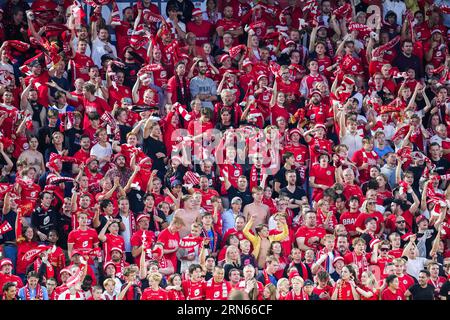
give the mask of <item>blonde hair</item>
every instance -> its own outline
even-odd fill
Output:
[[[289,291],[289,280],[286,278],[280,278],[277,283],[277,293],[279,293],[279,292],[282,288],[284,286],[287,284],[287,288]]]
[[[147,278],[149,281],[152,280],[158,282],[158,284],[160,283],[162,279],[162,275],[158,272],[153,272],[155,273],[150,273]]]
[[[233,245],[229,245],[226,250],[225,259],[225,263],[229,263],[231,264],[234,262],[229,258],[229,254],[231,250],[236,250],[238,254],[237,257],[237,262],[240,266],[241,262],[240,255],[240,251],[237,247]]]

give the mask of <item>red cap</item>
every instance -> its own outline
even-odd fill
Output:
[[[8,258],[5,258],[1,260],[0,264],[0,268],[1,268],[6,265],[10,265],[13,266],[13,265],[12,261]]]
[[[123,250],[121,248],[117,247],[112,247],[110,250],[110,252],[114,251],[118,251],[122,254],[123,254]]]
[[[107,268],[109,265],[115,266],[113,267],[116,268],[115,264],[111,261],[109,261],[104,264],[104,268],[105,272]]]
[[[294,269],[290,271],[288,277],[290,283],[292,279],[297,276],[300,276],[298,270],[296,269]]]
[[[268,78],[268,76],[267,75],[263,73],[264,74],[260,74],[257,78],[258,83],[259,81],[262,77],[264,77]]]
[[[197,8],[195,8],[192,12],[192,17],[199,15],[202,15],[202,13],[201,9]]]
[[[436,28],[432,30],[431,33],[432,34],[437,33],[441,33],[442,35],[442,30],[438,28]]]
[[[70,257],[71,258],[76,254],[82,255],[82,252],[76,249],[74,249],[71,254]]]
[[[293,130],[292,128],[289,132],[289,136],[290,136],[294,133],[296,133],[300,135],[301,137],[302,135],[299,129],[295,128]]]
[[[60,275],[64,272],[66,272],[70,274],[68,275],[72,275],[72,274],[71,270],[67,267],[64,268],[60,270]]]
[[[314,129],[321,128],[325,130],[326,130],[326,128],[324,124],[316,124],[314,127]]]
[[[295,45],[295,42],[293,40],[290,40],[286,41],[286,43],[287,46],[294,45]]]
[[[95,156],[91,156],[85,160],[85,164],[88,165],[93,161],[97,161],[98,163],[97,157]]]
[[[244,60],[242,64],[243,67],[245,67],[249,65],[252,65],[252,62],[247,58],[245,59]]]
[[[227,54],[225,54],[220,57],[220,62],[223,63],[224,63],[224,61],[228,58],[232,58]]]
[[[312,90],[309,95],[309,97],[311,97],[315,94],[318,94],[322,99],[323,97],[323,96],[321,92],[319,90],[315,89],[316,90]]]
[[[336,262],[340,260],[344,262],[344,258],[342,256],[339,256],[335,257],[332,263],[333,267],[336,263]]]
[[[136,222],[138,222],[142,219],[146,218],[150,220],[150,216],[147,214],[141,214],[136,218]]]
[[[424,215],[418,215],[420,216],[416,217],[416,224],[418,224],[422,221],[425,220],[429,221],[428,220]]]

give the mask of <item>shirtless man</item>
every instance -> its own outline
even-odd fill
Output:
[[[249,220],[250,216],[252,216],[254,222],[252,228],[253,231],[255,231],[255,227],[261,224],[267,224],[268,220],[270,214],[269,207],[262,202],[264,193],[264,189],[259,186],[252,189],[252,195],[254,202],[245,206],[243,213],[247,221]]]
[[[183,197],[184,209],[179,209],[175,211],[174,217],[176,216],[180,217],[183,221],[184,225],[179,232],[181,238],[187,236],[190,232],[191,227],[192,223],[196,222],[200,222],[201,220],[200,210],[195,208],[196,201],[191,195],[187,195]]]

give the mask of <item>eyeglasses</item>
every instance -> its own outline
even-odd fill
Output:
[[[401,221],[397,221],[396,223],[398,224],[405,223],[405,220]]]
[[[389,251],[389,248],[380,248],[380,251]]]

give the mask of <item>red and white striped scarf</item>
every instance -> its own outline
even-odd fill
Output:
[[[36,292],[35,296],[33,300],[43,300],[43,292],[42,288],[38,283],[36,287]],[[29,286],[29,284],[25,285],[25,300],[32,300],[31,297],[31,289]]]

